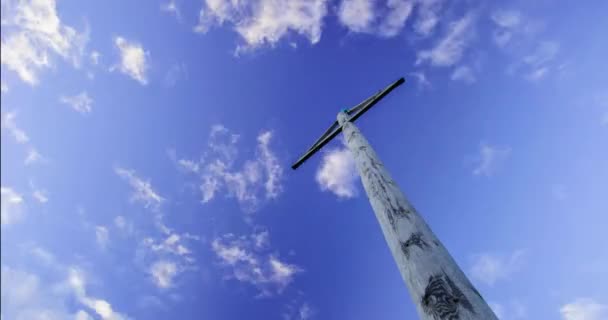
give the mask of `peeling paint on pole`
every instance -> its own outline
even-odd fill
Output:
[[[365,190],[402,277],[407,286],[421,319],[428,320],[453,320],[482,319],[486,320],[497,319],[493,312],[422,218],[409,203],[389,174],[368,142],[350,120],[350,115],[345,112],[339,112],[338,119],[348,147],[353,156]]]

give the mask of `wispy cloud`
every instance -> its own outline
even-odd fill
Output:
[[[600,320],[608,318],[608,305],[599,303],[592,299],[588,298],[579,298],[574,301],[566,304],[562,306],[559,310],[563,320]]]
[[[439,15],[443,5],[443,0],[424,0],[419,2],[418,9],[417,7],[418,14],[417,18],[414,24],[414,31],[418,34],[424,37],[429,36],[433,32],[435,28],[438,24],[440,20]]]
[[[431,83],[430,82],[427,78],[425,73],[422,71],[415,71],[417,72],[413,72],[407,73],[411,76],[416,80],[419,91],[420,90],[431,87]]]
[[[273,131],[263,131],[257,137],[257,146],[255,155],[253,159],[245,160],[241,168],[237,167],[238,150],[237,146],[240,136],[233,133],[222,125],[214,125],[211,129],[208,142],[208,148],[199,161],[183,159],[177,160],[178,166],[188,172],[195,174],[200,174],[202,181],[200,188],[202,195],[202,201],[205,203],[213,200],[220,190],[226,189],[228,196],[235,197],[243,209],[247,212],[253,212],[257,210],[264,199],[269,200],[277,198],[282,191],[283,169],[279,162],[277,157],[270,147],[273,136]]]
[[[460,60],[473,37],[474,32],[473,27],[475,16],[472,12],[457,20],[451,23],[447,33],[436,44],[432,49],[419,51],[417,54],[416,64],[420,64],[427,61],[434,66],[452,66]]]
[[[492,176],[503,163],[511,154],[511,147],[506,147],[494,146],[482,143],[480,147],[479,154],[476,160],[477,164],[473,171],[474,175]]]
[[[55,55],[71,62],[76,66],[78,65],[88,38],[87,31],[80,33],[73,28],[64,24],[57,13],[55,0],[41,0],[36,1],[2,2],[2,16],[3,36],[1,44],[1,63],[11,70],[17,73],[20,79],[29,84],[34,85],[39,82],[39,74],[42,70],[53,66],[52,59]],[[6,28],[8,34],[3,34]]]
[[[456,81],[460,81],[469,84],[475,83],[476,79],[473,71],[470,67],[462,65],[464,66],[458,66],[452,73],[450,79]]]
[[[89,57],[91,64],[96,65],[98,65],[100,60],[101,55],[102,54],[97,51],[93,50],[90,54]]]
[[[176,0],[170,0],[167,2],[162,4],[161,7],[161,11],[163,11],[175,16],[178,21],[181,21],[181,12],[177,4]]]
[[[206,0],[200,12],[198,25],[193,29],[197,32],[204,33],[215,25],[231,24],[242,40],[242,44],[237,49],[237,53],[259,48],[265,46],[274,46],[283,38],[292,33],[306,37],[312,44],[317,43],[321,37],[323,19],[327,13],[327,0],[264,0],[251,2],[245,1],[235,1],[229,2]]]
[[[340,22],[352,32],[372,32],[372,24],[376,18],[374,10],[375,2],[368,0],[342,0],[338,9],[338,15]]]
[[[109,232],[107,227],[103,226],[96,226],[95,229],[95,233],[97,245],[102,249],[106,249],[109,243]]]
[[[127,220],[124,216],[119,215],[114,218],[113,223],[114,221],[114,227],[121,233],[125,235],[130,235],[132,234],[136,231],[132,222]]]
[[[133,189],[132,200],[140,202],[146,207],[157,208],[165,199],[157,193],[152,187],[151,183],[136,176],[135,171],[122,168],[116,168],[115,170],[116,174],[128,182]]]
[[[39,190],[34,190],[32,193],[32,197],[40,203],[42,203],[43,204],[48,202],[49,201],[48,194],[45,190],[43,190],[37,189]]]
[[[397,35],[403,28],[414,7],[414,2],[407,0],[388,0],[384,6],[375,1],[367,0],[342,0],[339,5],[337,13],[340,23],[353,33],[365,33],[372,34],[384,37],[391,37]]]
[[[412,12],[414,5],[412,1],[406,0],[387,0],[388,14],[382,19],[382,23],[378,27],[378,31],[381,36],[389,37],[396,36],[403,28],[406,22],[410,16]]]
[[[302,271],[299,267],[285,262],[279,259],[277,255],[269,253],[268,249],[258,246],[256,240],[259,236],[254,233],[253,235],[237,237],[231,234],[224,235],[213,240],[211,245],[212,249],[222,266],[229,272],[226,277],[255,286],[263,297],[275,293],[281,293],[293,280],[296,274]]]
[[[11,224],[18,222],[23,218],[24,214],[24,200],[22,196],[16,192],[11,188],[2,186],[0,187],[1,195],[1,205],[0,207],[1,211],[0,218],[1,216],[0,224],[3,226]]]
[[[491,19],[493,20],[496,25],[505,28],[513,28],[518,26],[521,22],[521,15],[519,11],[513,10],[497,10],[491,15]]]
[[[91,99],[86,91],[85,91],[73,96],[61,96],[60,101],[61,103],[69,105],[73,110],[82,114],[91,113],[92,109],[93,100]]]
[[[53,255],[44,249],[37,248],[32,254],[44,258],[46,268],[43,272],[34,273],[24,269],[17,269],[2,265],[2,278],[0,282],[2,287],[2,318],[15,319],[94,319],[89,312],[94,312],[101,320],[128,320],[128,316],[114,310],[111,304],[106,300],[87,294],[87,279],[81,268],[73,266],[69,267],[64,266],[57,262]],[[52,274],[52,279],[61,278],[60,282],[49,281],[47,275]]]
[[[22,144],[29,142],[29,138],[25,131],[18,127],[15,121],[16,116],[17,116],[15,112],[7,112],[2,114],[2,128],[8,131],[13,137],[16,142]]]
[[[114,43],[120,54],[120,61],[116,66],[111,68],[111,70],[118,68],[119,71],[137,81],[142,85],[146,85],[148,82],[147,75],[147,71],[149,67],[147,60],[150,52],[145,51],[141,44],[133,41],[130,41],[120,36],[114,38]]]
[[[508,255],[504,255],[493,253],[483,253],[474,255],[472,264],[470,271],[472,278],[490,286],[494,285],[497,281],[506,279],[515,272],[519,271],[525,262],[526,253],[525,250],[517,250]]]
[[[2,311],[2,317],[5,319],[69,319],[75,317],[67,309],[64,305],[67,299],[66,295],[50,289],[37,274],[7,266],[3,263],[1,271]]]
[[[33,147],[29,147],[24,163],[26,166],[38,163],[43,163],[47,160]]]
[[[358,178],[354,160],[349,150],[345,147],[332,149],[324,153],[323,158],[317,170],[316,176],[316,180],[322,191],[330,191],[340,198],[352,198],[358,194],[356,184]]]
[[[285,320],[308,320],[313,318],[316,314],[316,310],[307,302],[303,301],[298,301],[302,299],[296,299],[287,305],[284,312],[283,311],[282,318]]]
[[[79,302],[91,309],[103,320],[127,320],[128,317],[114,310],[109,302],[105,300],[90,296],[86,292],[86,279],[84,273],[77,268],[72,267],[69,268],[68,277],[66,280],[67,285],[72,289],[74,295]]]
[[[174,284],[174,280],[179,271],[178,266],[175,262],[168,260],[159,260],[152,265],[149,270],[149,274],[151,275],[154,282],[159,288],[166,289],[172,287]]]

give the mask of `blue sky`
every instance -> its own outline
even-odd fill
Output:
[[[345,148],[338,138],[295,172],[288,167],[335,119],[337,111],[352,106],[403,75],[407,82],[356,122],[407,195],[501,319],[537,319],[593,320],[608,319],[608,255],[604,249],[608,219],[608,80],[607,2],[394,0],[140,1],[2,1],[1,261],[2,319],[416,319],[416,314]]]

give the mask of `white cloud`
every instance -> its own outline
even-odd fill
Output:
[[[513,28],[518,26],[521,22],[521,15],[518,11],[512,10],[498,10],[491,15],[491,19],[493,20],[496,25],[505,28]]]
[[[99,60],[101,56],[101,54],[97,51],[93,50],[93,52],[92,50],[89,56],[90,60],[90,62],[94,65],[95,65],[99,64]]]
[[[93,100],[89,97],[87,92],[84,91],[79,94],[72,96],[64,96],[60,97],[60,102],[68,105],[74,110],[82,114],[91,113],[92,109]]]
[[[221,189],[226,189],[228,196],[235,197],[243,209],[248,212],[256,211],[262,201],[261,196],[268,200],[277,198],[282,191],[282,183],[283,169],[270,146],[273,135],[272,131],[264,131],[258,135],[256,153],[254,158],[244,162],[242,168],[235,169],[235,164],[238,154],[237,142],[240,138],[221,125],[214,125],[211,130],[208,143],[208,150],[204,153],[201,162],[183,159],[178,161],[179,166],[195,174],[200,172],[202,181],[200,188],[203,203],[210,202]]]
[[[385,37],[392,37],[396,35],[400,32],[411,13],[414,6],[414,1],[408,0],[387,0],[385,6],[381,6],[378,2],[369,0],[342,0],[338,8],[338,16],[340,23],[346,27],[349,31],[357,33],[366,33],[373,34]]]
[[[366,0],[342,0],[338,9],[338,15],[340,22],[352,32],[372,32],[372,24],[376,18],[374,10],[375,1]]]
[[[175,277],[178,273],[178,267],[176,263],[168,260],[159,260],[153,264],[150,268],[149,272],[152,277],[155,284],[160,288],[166,289],[173,286],[173,282]]]
[[[25,159],[24,162],[25,165],[31,165],[37,163],[44,162],[45,158],[35,149],[36,148],[30,147],[27,154]]]
[[[442,0],[420,0],[419,3],[417,11],[418,11],[418,15],[416,20],[414,24],[414,28],[415,32],[424,37],[429,36],[434,30],[440,21],[439,16],[440,11],[442,7]]]
[[[79,302],[91,309],[103,320],[126,320],[128,317],[113,310],[111,304],[105,300],[89,296],[86,292],[86,279],[83,272],[77,268],[71,267],[68,272],[68,278],[66,281],[67,285],[72,289],[73,293]]]
[[[126,320],[128,317],[113,310],[111,306],[107,301],[88,296],[85,289],[86,285],[86,280],[83,273],[76,268],[62,269],[55,269],[61,272],[67,271],[67,279],[59,283],[50,283],[39,275],[22,270],[16,269],[3,265],[1,282],[2,288],[2,316],[11,319],[92,319],[89,313],[80,308],[83,306],[92,310],[103,320]],[[76,306],[79,310],[74,313],[68,310],[73,308],[70,306]],[[75,302],[72,296],[76,298]]]
[[[183,243],[183,237],[176,233],[170,233],[165,240],[157,243],[154,239],[150,238],[145,238],[143,244],[151,249],[151,250],[174,254],[176,255],[190,257],[192,253]]]
[[[106,249],[109,242],[109,233],[107,227],[103,226],[96,226],[95,229],[96,241],[98,245],[101,249]]]
[[[179,21],[181,21],[181,13],[179,8],[175,0],[169,0],[169,1],[161,5],[161,11],[167,12],[170,14],[175,16],[178,20]]]
[[[427,78],[425,73],[421,71],[417,71],[419,72],[411,72],[408,74],[416,79],[418,85],[418,89],[430,88],[431,87],[431,83],[430,82]]]
[[[262,231],[255,233],[253,233],[251,237],[253,238],[255,248],[260,249],[264,249],[268,247],[269,245],[269,233],[266,229]]]
[[[222,266],[229,271],[227,278],[232,279],[255,286],[259,291],[261,296],[266,296],[271,295],[276,292],[280,294],[293,280],[296,274],[302,271],[300,268],[294,265],[283,262],[275,255],[269,254],[267,249],[258,245],[258,235],[242,236],[238,238],[231,234],[227,234],[213,240],[211,246]]]
[[[300,298],[296,298],[291,302],[287,304],[285,310],[282,315],[283,320],[307,320],[311,319],[315,316],[316,312],[314,308],[307,302],[304,301]]]
[[[2,265],[1,278],[0,282],[2,295],[1,299],[2,311],[2,316],[6,319],[68,319],[70,315],[65,306],[64,298],[59,296],[46,288],[38,275],[21,270]]]
[[[120,71],[137,81],[144,86],[148,83],[146,74],[149,67],[148,65],[147,58],[149,54],[139,43],[130,41],[122,37],[115,37],[114,42],[115,46],[120,51],[121,60],[117,67]],[[111,70],[115,68],[114,66]]]
[[[475,17],[471,12],[460,19],[451,23],[446,35],[438,41],[434,48],[427,50],[418,51],[416,64],[420,64],[424,62],[429,61],[432,66],[451,66],[458,62],[462,57],[473,36],[473,32],[472,28]]]
[[[40,203],[47,203],[49,199],[48,200],[48,195],[46,191],[44,190],[34,190],[32,194],[32,197],[38,201]]]
[[[122,168],[116,168],[115,170],[116,174],[127,181],[131,186],[133,190],[132,200],[142,202],[146,208],[147,207],[157,208],[162,202],[165,199],[157,193],[152,187],[151,183],[140,178],[136,176],[134,171]]]
[[[11,188],[2,186],[0,187],[1,199],[1,207],[0,205],[1,212],[0,216],[1,218],[0,223],[2,226],[6,225],[13,224],[20,221],[23,217],[24,213],[24,201],[21,195],[16,192]]]
[[[493,33],[493,38],[498,47],[504,48],[510,43],[513,38],[515,34],[521,34],[526,27],[524,25],[524,20],[520,12],[512,10],[498,10],[491,15],[491,20],[495,23],[496,27]]]
[[[3,128],[9,131],[9,132],[17,143],[23,144],[28,142],[29,138],[25,132],[17,126],[15,122],[16,114],[15,112],[7,112],[2,114],[2,122],[1,124]]]
[[[122,216],[116,216],[114,220],[115,226],[120,229],[122,229],[126,228],[127,224],[125,218]]]
[[[177,161],[177,162],[179,166],[180,167],[187,171],[194,173],[198,173],[200,170],[200,168],[199,163],[192,160],[185,159],[181,159]]]
[[[521,268],[525,261],[525,250],[517,250],[509,255],[508,256],[489,253],[484,253],[475,255],[470,271],[472,278],[490,286],[494,285],[499,280],[507,279],[512,274]]]
[[[93,317],[83,310],[79,310],[75,315],[74,319],[77,320],[94,320],[94,318]]]
[[[483,175],[488,177],[493,175],[496,171],[509,156],[511,152],[511,148],[507,147],[492,146],[484,143],[482,143],[480,147],[480,153],[477,160],[477,164],[473,171],[473,175]]]
[[[530,80],[539,80],[543,78],[549,71],[551,63],[557,55],[560,47],[559,43],[552,41],[541,41],[538,45],[532,54],[527,55],[523,58],[523,62],[528,66],[530,71],[528,72],[527,77]]]
[[[397,35],[401,31],[405,24],[412,11],[413,7],[413,2],[408,0],[388,0],[387,4],[389,12],[383,20],[379,27],[379,34],[383,36],[390,37]]]
[[[330,191],[340,198],[351,198],[357,196],[356,180],[357,182],[357,173],[354,160],[350,152],[346,147],[330,150],[324,153],[321,163],[317,170],[316,176],[316,180],[322,191]]]
[[[563,320],[600,320],[608,318],[608,305],[598,303],[592,299],[586,298],[579,298],[572,302],[564,305],[559,309]]]
[[[458,66],[453,72],[451,76],[451,80],[464,82],[468,84],[474,83],[476,80],[475,76],[471,68],[467,66]]]
[[[2,2],[2,29],[7,31],[1,42],[1,63],[14,72],[25,82],[33,85],[37,83],[39,74],[41,70],[52,66],[51,56],[56,55],[71,61],[76,67],[78,64],[88,38],[88,32],[79,33],[71,27],[64,25],[57,14],[55,0],[38,0],[34,1]]]
[[[199,14],[199,24],[193,29],[197,32],[205,33],[214,25],[219,25],[230,23],[243,41],[243,45],[238,47],[236,52],[254,49],[267,45],[272,46],[291,33],[299,34],[305,37],[313,44],[320,40],[322,27],[322,21],[327,12],[327,0],[275,0],[241,1],[206,0]]]
[[[3,80],[2,80],[0,84],[0,90],[1,94],[4,94],[8,92],[9,90],[7,83]]]
[[[267,178],[264,184],[267,198],[276,198],[282,191],[281,179],[282,179],[283,170],[279,163],[277,158],[270,149],[269,145],[273,135],[272,131],[265,131],[260,134],[257,139],[258,141],[259,161],[264,168],[267,175]],[[254,178],[249,180],[255,180]]]
[[[50,267],[55,267],[58,265],[55,256],[44,248],[37,246],[33,246],[29,251],[29,253],[45,265],[45,266]]]

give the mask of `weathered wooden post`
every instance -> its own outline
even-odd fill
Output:
[[[342,131],[348,148],[353,156],[365,190],[402,277],[416,306],[420,319],[435,320],[497,319],[493,312],[422,218],[410,204],[390,176],[375,152],[353,122],[392,90],[404,82],[402,78],[382,91],[349,110],[340,111],[338,119],[312,147],[291,167],[295,169],[330,140]]]

